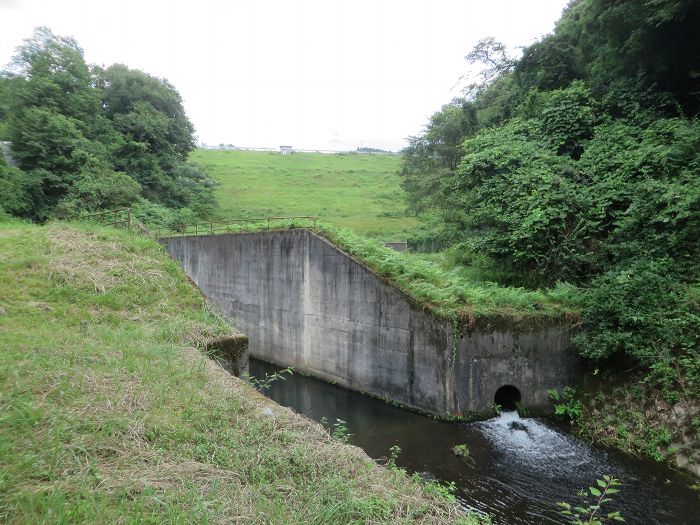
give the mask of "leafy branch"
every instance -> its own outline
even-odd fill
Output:
[[[576,506],[566,502],[559,502],[558,505],[564,509],[560,513],[567,518],[569,523],[573,525],[603,525],[608,523],[625,521],[619,511],[612,511],[604,514],[602,509],[603,505],[612,501],[610,497],[620,491],[616,488],[623,484],[614,477],[605,474],[602,479],[597,479],[597,487],[592,486],[579,492],[579,496],[583,499],[583,504]]]
[[[261,392],[270,388],[270,387],[275,381],[282,380],[286,380],[285,374],[292,375],[294,370],[290,367],[285,368],[272,374],[265,374],[264,378],[260,379],[246,373],[244,376],[252,386]]]

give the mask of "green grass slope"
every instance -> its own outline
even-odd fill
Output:
[[[476,518],[457,518],[454,508],[399,470],[380,467],[361,451],[331,438],[320,426],[269,401],[245,383],[228,375],[197,349],[202,341],[232,329],[206,308],[199,293],[188,282],[179,266],[167,257],[155,242],[128,232],[83,225],[51,224],[41,227],[13,222],[0,224],[0,523],[330,523],[476,523]]]
[[[418,225],[418,220],[405,215],[404,194],[397,174],[400,158],[395,155],[375,155],[300,153],[284,156],[278,153],[243,151],[197,150],[189,157],[204,166],[211,175],[221,182],[218,192],[222,217],[251,217],[277,215],[313,215],[326,222],[349,228],[358,234],[376,236],[384,240],[404,240],[408,230]]]

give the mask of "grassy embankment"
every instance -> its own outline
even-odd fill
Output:
[[[42,227],[12,222],[0,224],[0,483],[0,521],[7,523],[442,523],[455,522],[455,510],[443,499],[435,499],[415,480],[396,470],[380,467],[359,450],[334,440],[318,425],[268,401],[245,383],[226,374],[196,348],[206,339],[232,329],[206,308],[198,292],[188,283],[181,269],[152,241],[127,232],[82,225],[52,224]]]
[[[527,287],[499,284],[503,279],[501,272],[478,264],[467,266],[450,263],[444,254],[425,254],[401,253],[387,248],[378,240],[361,237],[348,229],[318,222],[315,228],[309,221],[271,221],[270,229],[309,228],[329,240],[381,276],[393,283],[417,304],[430,310],[439,317],[452,320],[459,320],[467,326],[480,319],[506,319],[513,321],[540,319],[577,319],[580,291],[572,285],[560,284],[550,288]],[[231,224],[224,230],[232,233],[268,230],[266,221]],[[195,234],[194,227],[189,227],[179,235]],[[206,231],[205,223],[198,232]]]
[[[409,230],[420,223],[415,217],[406,217],[404,194],[397,171],[401,159],[395,155],[379,155],[296,153],[285,156],[278,153],[243,151],[197,150],[189,157],[204,166],[221,184],[217,192],[220,204],[220,215],[225,218],[270,216],[313,215],[326,222],[348,228],[361,235],[375,236],[384,240],[403,240]]]

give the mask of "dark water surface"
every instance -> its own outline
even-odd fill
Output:
[[[654,462],[629,457],[617,452],[589,446],[546,420],[530,418],[521,419],[514,413],[504,413],[500,417],[478,423],[454,423],[435,420],[315,379],[295,374],[284,381],[277,381],[264,393],[280,404],[289,407],[317,421],[326,418],[331,424],[337,419],[344,420],[352,435],[351,442],[365,450],[370,457],[379,458],[388,456],[390,447],[397,444],[402,450],[397,462],[399,466],[428,477],[457,483],[459,499],[467,506],[490,514],[498,525],[533,525],[562,523],[556,503],[560,501],[578,503],[577,492],[605,474],[614,475],[624,483],[609,510],[620,510],[627,524],[674,525],[700,524],[700,494],[688,488],[689,478]],[[250,374],[258,379],[279,370],[275,365],[251,359]],[[457,444],[468,444],[471,459],[467,462],[453,455],[452,448]]]

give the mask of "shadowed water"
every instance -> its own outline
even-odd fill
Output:
[[[627,523],[658,525],[688,525],[697,523],[700,515],[700,496],[688,487],[689,478],[651,461],[636,459],[615,452],[589,446],[547,421],[529,418],[522,419],[514,412],[503,413],[500,417],[478,423],[453,423],[435,420],[311,378],[295,374],[284,381],[275,381],[265,393],[280,404],[287,406],[317,421],[343,419],[349,428],[352,443],[362,448],[373,458],[386,457],[394,444],[403,449],[397,461],[399,466],[427,477],[456,483],[459,497],[465,506],[489,513],[499,525],[534,525],[563,523],[555,503],[562,501],[578,503],[576,493],[605,474],[613,475],[625,482],[610,510],[620,510]],[[280,369],[265,362],[250,360],[250,375],[261,378]],[[464,460],[454,455],[452,447],[465,443],[470,449],[470,459]]]

